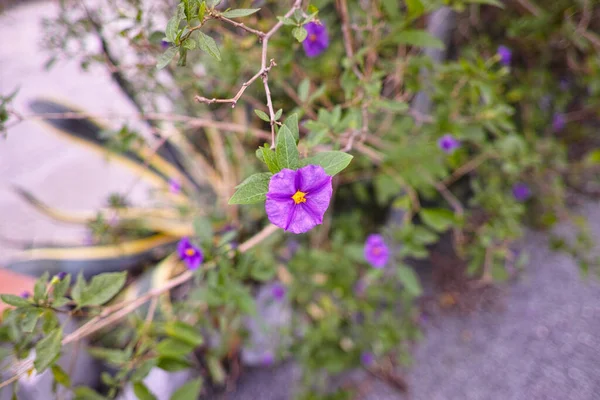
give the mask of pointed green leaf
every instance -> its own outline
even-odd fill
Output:
[[[86,288],[86,283],[82,271],[80,271],[77,278],[76,282],[72,290],[71,295],[76,304],[80,304],[82,301],[82,296]]]
[[[221,57],[219,49],[214,39],[200,31],[198,31],[198,44],[201,49],[219,61],[221,61]]]
[[[264,147],[260,147],[258,150],[259,157],[267,166],[270,172],[275,173],[279,172],[281,169],[278,164],[276,155],[275,151],[271,150],[267,144],[265,144]]]
[[[27,308],[22,310],[21,315],[21,328],[23,331],[28,333],[33,331],[36,325],[39,318],[43,314],[44,310],[40,308]]]
[[[199,331],[199,328],[197,328],[181,321],[175,321],[177,322],[168,323],[165,327],[165,333],[170,337],[174,338],[190,345],[196,347],[202,344],[204,340],[202,336]]]
[[[69,288],[71,280],[71,276],[72,275],[68,274],[62,280],[58,280],[58,282],[54,284],[53,289],[53,298],[55,299],[59,299],[64,297],[66,293]]]
[[[492,5],[501,8],[505,8],[504,4],[503,4],[498,0],[470,0],[467,2],[472,3],[481,4]]]
[[[168,21],[167,26],[165,31],[165,35],[169,42],[171,43],[175,43],[177,36],[177,35],[179,28],[180,19],[178,16],[174,16]]]
[[[173,394],[169,400],[196,400],[199,398],[202,388],[202,379],[199,378],[186,383],[177,389]]]
[[[134,393],[139,400],[154,400],[158,399],[154,395],[146,386],[143,382],[139,381],[133,383],[133,389]]]
[[[248,16],[253,14],[259,11],[260,7],[255,9],[240,9],[228,10],[222,13],[222,17],[223,16],[227,18],[238,18]]]
[[[206,2],[203,0],[202,0],[198,10],[198,18],[201,23],[204,19],[204,18],[206,11]]]
[[[395,43],[400,44],[404,44],[412,46],[421,47],[427,47],[439,49],[444,49],[444,43],[438,38],[423,30],[405,30],[398,33],[391,38]]]
[[[33,298],[34,302],[38,302],[42,300],[46,297],[46,289],[48,284],[49,274],[47,270],[43,275],[39,277],[35,283],[34,287],[34,291]]]
[[[189,353],[194,350],[195,346],[189,344],[176,339],[168,338],[161,341],[161,342],[156,345],[156,349],[157,353],[161,356],[172,356],[176,357],[179,356],[183,356]]]
[[[347,167],[353,158],[353,156],[347,153],[339,151],[328,151],[319,153],[314,156],[302,160],[302,166],[311,165],[318,165],[322,166],[328,175],[333,176],[340,172]]]
[[[75,387],[74,392],[75,396],[74,400],[106,400],[106,398],[87,386],[80,386],[76,388]]]
[[[2,294],[4,295],[0,295],[0,297],[4,303],[16,307],[25,307],[32,306],[32,303],[26,299],[19,296],[8,294]]]
[[[261,110],[257,109],[254,110],[254,111],[257,116],[261,119],[266,122],[270,122],[270,117],[266,113]]]
[[[122,289],[125,284],[127,276],[127,271],[122,272],[106,273],[94,276],[88,285],[86,285],[85,289],[80,295],[80,300],[77,304],[81,307],[88,306],[96,306],[101,305],[107,302],[111,299]]]
[[[55,381],[65,387],[70,387],[71,385],[71,381],[69,375],[57,364],[56,364],[52,366],[51,370]]]
[[[293,37],[294,36],[298,42],[302,42],[305,40],[308,35],[308,34],[307,30],[303,27],[297,27],[292,30]]]
[[[287,168],[295,170],[299,167],[299,155],[295,139],[289,128],[285,125],[283,125],[278,132],[277,139],[276,149],[277,161],[280,168]]]
[[[162,69],[168,65],[172,60],[177,53],[179,48],[175,47],[170,47],[162,54],[158,57],[157,62],[157,69]]]
[[[296,114],[291,114],[285,121],[283,125],[287,127],[290,131],[295,139],[296,143],[299,141],[299,134],[298,119],[298,115]]]
[[[281,118],[283,111],[283,109],[279,109],[275,114],[274,116],[274,120],[277,121]]]
[[[418,296],[421,295],[422,291],[421,285],[417,276],[413,270],[409,267],[404,266],[400,266],[397,271],[397,275],[407,292],[414,296]]]
[[[36,353],[36,357],[34,364],[36,370],[38,374],[43,372],[57,360],[61,350],[62,328],[57,328],[37,343],[35,347]]]
[[[266,200],[266,194],[268,191],[269,182],[272,175],[271,173],[258,173],[251,176],[237,186],[236,191],[229,201],[229,204],[252,204]]]
[[[456,222],[456,219],[454,215],[450,210],[444,209],[438,208],[440,209],[422,209],[419,214],[425,224],[437,231],[440,232],[446,231],[452,224]]]

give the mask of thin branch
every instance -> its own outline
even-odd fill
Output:
[[[336,0],[342,23],[342,29],[344,46],[346,54],[352,66],[352,70],[359,79],[363,79],[363,75],[356,65],[354,58],[354,54],[349,22],[347,3],[346,0]]]

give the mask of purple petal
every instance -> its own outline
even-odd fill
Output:
[[[297,190],[295,184],[297,171],[294,171],[290,169],[283,169],[271,177],[269,184],[269,189],[267,195],[267,199],[271,196],[286,197],[290,198],[295,194]]]
[[[370,234],[365,242],[364,251],[364,256],[367,262],[368,262],[375,268],[383,268],[387,263],[389,259],[389,249],[382,236],[378,234]]]
[[[325,51],[329,45],[329,38],[326,27],[323,25],[312,22],[305,25],[304,26],[308,34],[306,38],[302,43],[305,52],[308,57],[315,57],[319,55]]]
[[[297,174],[302,178],[296,181],[301,183],[297,188],[297,189],[307,193],[307,198],[314,192],[318,192],[321,190],[331,186],[332,177],[326,174],[325,170],[320,165],[309,165],[297,170]]]
[[[289,195],[288,200],[277,198],[270,198],[269,194],[267,194],[267,199],[265,203],[265,207],[266,213],[270,222],[279,227],[285,230],[288,225],[288,218],[292,211],[295,206],[294,202]]]
[[[296,234],[304,233],[312,229],[317,225],[322,223],[322,214],[320,219],[317,214],[311,208],[306,206],[307,203],[302,203],[297,205],[293,204],[294,212],[289,224],[285,230],[289,231]]]
[[[186,254],[185,253],[187,249],[191,246],[191,244],[188,237],[183,237],[178,244],[178,248],[177,249],[179,257],[182,259],[186,258]]]

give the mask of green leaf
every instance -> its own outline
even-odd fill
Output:
[[[311,165],[318,165],[322,166],[328,175],[333,176],[345,169],[350,163],[353,158],[353,156],[347,153],[339,151],[329,151],[316,154],[316,155],[302,160],[302,166]]]
[[[177,53],[179,48],[175,47],[170,47],[162,54],[158,57],[157,62],[157,69],[162,69],[166,67],[172,60]]]
[[[130,351],[118,349],[105,348],[99,347],[89,347],[88,350],[89,354],[93,357],[107,362],[118,366],[122,365],[126,363],[131,359],[131,355]]]
[[[2,294],[4,295],[0,295],[0,297],[4,303],[16,307],[25,307],[32,306],[32,303],[26,299],[23,298],[19,296],[8,294]]]
[[[131,381],[134,381],[143,380],[157,364],[157,359],[151,359],[144,362],[135,370],[131,376]]]
[[[88,285],[86,285],[85,289],[81,294],[80,300],[78,303],[78,307],[103,305],[114,297],[122,289],[126,282],[127,275],[127,271],[121,271],[123,272],[107,273],[94,276]]]
[[[166,371],[170,372],[174,372],[190,368],[192,364],[184,358],[164,357],[160,357],[157,363],[157,367]]]
[[[178,16],[174,16],[168,21],[167,26],[165,31],[165,35],[169,42],[171,43],[175,43],[176,41],[177,35],[179,28],[180,19]]]
[[[173,394],[169,400],[196,400],[199,398],[202,387],[202,379],[199,378],[186,383],[177,389]]]
[[[196,48],[196,42],[192,39],[187,39],[183,44],[184,47],[189,50],[192,50]]]
[[[254,111],[257,116],[262,120],[266,122],[270,122],[270,118],[266,113],[261,110],[257,109],[254,110]]]
[[[51,332],[36,344],[35,348],[36,352],[36,357],[34,363],[35,368],[38,374],[43,372],[57,360],[60,354],[62,335],[63,333],[62,328],[57,328]]]
[[[308,98],[310,87],[310,79],[308,78],[304,78],[306,79],[303,79],[298,88],[298,95],[299,99],[303,102],[307,102],[306,101]]]
[[[194,350],[195,346],[189,344],[176,339],[168,338],[163,340],[156,345],[156,349],[157,353],[161,356],[175,356],[173,357],[183,356],[189,353]]]
[[[26,308],[21,310],[21,328],[24,332],[28,333],[33,331],[39,318],[40,318],[44,311],[43,309],[39,308]]]
[[[170,337],[174,338],[190,345],[194,347],[200,346],[204,341],[202,336],[199,331],[199,328],[192,326],[181,321],[169,322],[165,327],[165,333]]]
[[[421,285],[417,276],[414,271],[410,268],[405,266],[400,266],[397,270],[397,276],[409,294],[416,296],[421,295],[422,291]]]
[[[203,0],[202,1],[198,10],[198,18],[201,23],[204,19],[204,18],[206,11],[206,2]]]
[[[71,292],[71,295],[76,304],[78,304],[82,302],[82,296],[86,288],[86,284],[82,271],[80,271],[77,278],[76,282]]]
[[[201,49],[219,61],[221,61],[221,57],[219,49],[214,39],[200,31],[198,31],[198,44]]]
[[[416,18],[423,14],[425,12],[425,8],[422,2],[422,0],[406,0],[406,4],[409,16],[412,18]]]
[[[259,11],[260,7],[255,9],[240,9],[228,10],[222,13],[222,17],[223,16],[227,18],[238,18],[248,16],[253,14]]]
[[[49,333],[60,325],[60,322],[55,312],[49,309],[46,309],[43,314],[43,319],[42,330],[45,334]]]
[[[213,231],[212,226],[210,221],[207,217],[203,216],[198,216],[194,218],[193,225],[195,235],[199,239],[201,243],[210,243],[212,239],[213,235]]]
[[[266,200],[266,194],[268,191],[269,182],[272,175],[271,173],[259,173],[250,176],[246,180],[236,187],[236,191],[230,199],[228,204],[252,204]]]
[[[437,231],[440,232],[446,231],[450,226],[456,222],[454,214],[450,210],[444,209],[422,209],[419,214],[425,224]]]
[[[419,47],[427,47],[439,49],[444,49],[444,43],[438,38],[423,30],[405,30],[398,33],[391,38],[395,43],[400,44],[404,44]]]
[[[140,381],[133,383],[133,389],[134,393],[139,400],[155,400],[157,399],[151,391],[147,388],[145,384]]]
[[[298,42],[302,42],[305,40],[308,35],[308,34],[307,30],[303,27],[297,27],[292,30],[293,37],[294,36]]]
[[[69,288],[71,281],[71,276],[72,275],[68,274],[63,279],[58,281],[53,287],[53,298],[55,301],[64,297],[66,293]]]
[[[38,302],[42,300],[46,297],[46,293],[48,282],[49,276],[49,272],[46,271],[43,275],[39,277],[35,283],[34,288],[34,293],[33,298],[34,302]]]
[[[281,169],[278,164],[276,155],[275,151],[271,150],[267,144],[265,144],[264,147],[260,147],[257,151],[258,151],[259,157],[267,166],[270,172],[275,173],[279,172]]]
[[[275,114],[274,116],[274,120],[277,121],[279,120],[282,115],[283,111],[283,109],[279,109]]]
[[[71,385],[71,381],[69,376],[58,364],[54,364],[51,368],[52,373],[55,381],[65,387],[70,387]]]
[[[295,26],[298,24],[293,20],[290,18],[283,16],[277,16],[278,20],[282,22],[284,25]]]
[[[285,121],[283,125],[287,127],[290,131],[295,139],[296,143],[299,141],[299,134],[298,119],[298,115],[296,114],[292,114],[292,115],[288,117]]]
[[[299,165],[299,155],[295,139],[289,128],[284,124],[279,130],[277,137],[276,152],[278,165],[281,168],[297,169]]]
[[[501,8],[505,8],[504,4],[503,4],[498,0],[468,0],[469,3],[477,4],[481,4],[492,5]]]
[[[97,392],[90,388],[85,386],[80,386],[74,389],[74,391],[75,396],[74,400],[106,400],[106,398],[99,394]]]
[[[388,16],[393,20],[395,20],[398,18],[400,9],[400,5],[398,1],[396,0],[382,0],[382,4],[383,8]]]

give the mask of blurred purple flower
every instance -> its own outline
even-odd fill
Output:
[[[502,45],[498,47],[497,54],[499,55],[501,64],[505,65],[506,66],[510,66],[512,57],[512,51],[506,46]]]
[[[168,41],[164,40],[162,40],[161,43],[161,48],[164,50],[168,49],[170,47],[170,43]]]
[[[193,270],[197,269],[203,261],[203,254],[201,250],[190,242],[189,238],[185,237],[180,240],[178,247],[178,254],[181,259],[187,264],[188,269]]]
[[[23,291],[20,295],[20,297],[25,298],[23,299],[27,299],[32,295],[27,291]]]
[[[297,170],[283,169],[272,177],[269,183],[269,189],[266,197],[265,210],[270,221],[275,225],[285,230],[297,234],[306,232],[322,223],[324,214],[329,206],[332,194],[332,177],[326,174],[324,169],[317,165],[309,165]]]
[[[265,366],[271,366],[274,364],[275,360],[275,358],[272,352],[271,351],[267,351],[263,356],[262,361],[262,365]]]
[[[530,198],[532,194],[530,189],[528,185],[524,183],[520,182],[521,183],[516,183],[513,187],[512,191],[515,199],[520,202],[524,202]]]
[[[276,300],[280,301],[283,300],[286,294],[286,289],[283,285],[279,283],[274,283],[271,289],[271,291],[272,297]]]
[[[324,52],[329,45],[329,39],[327,30],[325,26],[314,22],[310,22],[304,26],[308,34],[306,38],[302,43],[306,55],[311,58],[318,56]]]
[[[552,123],[553,130],[556,132],[563,130],[567,122],[565,117],[564,114],[563,114],[558,113],[554,115]]]
[[[460,141],[459,141],[450,134],[447,134],[443,136],[438,140],[438,145],[441,150],[448,154],[452,154],[456,149],[460,147]]]
[[[565,78],[561,78],[559,82],[559,87],[562,91],[566,91],[569,89],[570,85],[569,80]]]
[[[169,181],[169,191],[174,194],[176,194],[180,193],[181,189],[181,185],[179,181],[180,180],[174,179],[176,178],[171,178]]]
[[[365,242],[364,251],[364,256],[367,262],[368,262],[375,268],[383,268],[388,261],[389,257],[389,249],[384,240],[382,236],[378,234],[372,234],[367,237]]]
[[[365,351],[361,353],[360,358],[361,364],[366,367],[367,367],[371,366],[374,362],[375,360],[374,356],[371,352]]]
[[[63,271],[62,271],[60,272],[55,276],[59,279],[57,280],[63,280],[67,275],[67,273]]]

